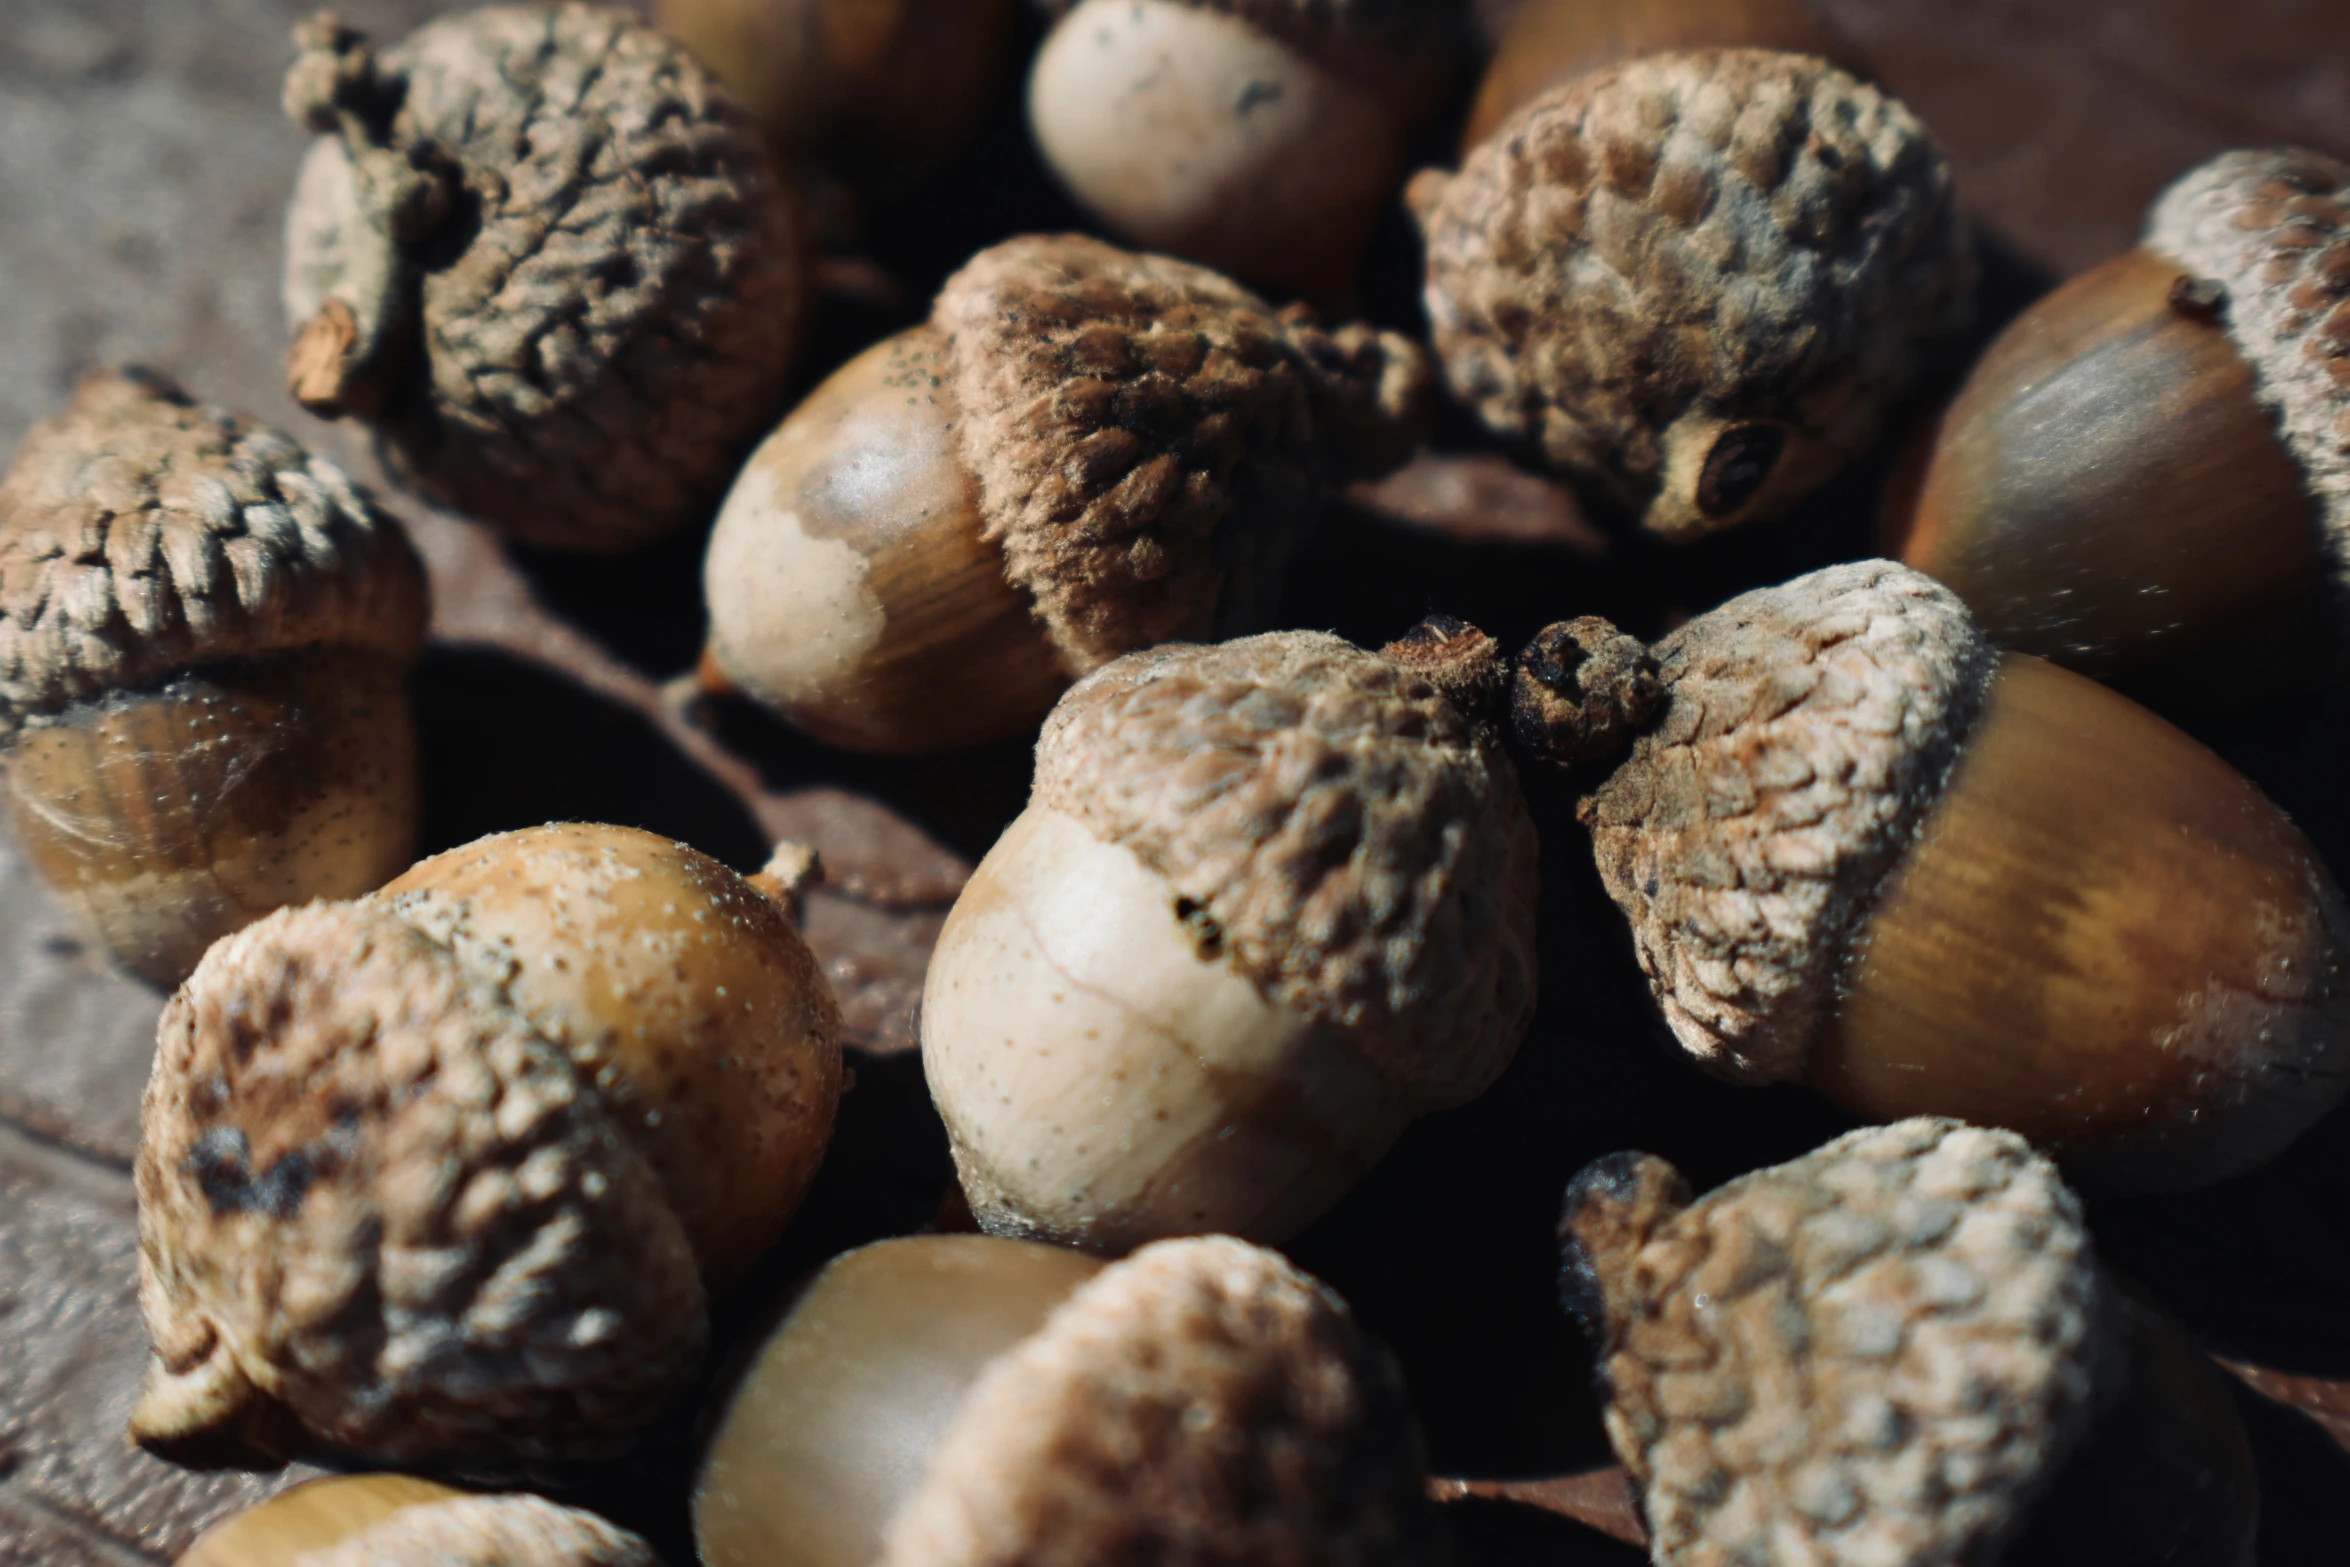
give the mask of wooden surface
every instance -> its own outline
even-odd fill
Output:
[[[807,922],[853,1022],[862,1081],[816,1202],[764,1282],[770,1288],[828,1248],[921,1221],[944,1169],[906,1046],[923,958],[962,876],[1026,786],[1019,747],[923,768],[835,757],[738,712],[688,714],[662,687],[690,667],[698,639],[691,541],[627,566],[512,560],[464,525],[396,495],[435,571],[438,643],[421,676],[431,847],[561,815],[622,820],[669,832],[749,869],[777,836],[814,843],[832,873]],[[295,5],[279,0],[0,0],[0,453],[95,364],[135,360],[173,371],[203,396],[265,416],[376,476],[360,442],[300,414],[282,393],[278,226],[301,141],[276,108]],[[1715,1181],[1750,1159],[1791,1154],[1835,1126],[1804,1102],[1694,1087],[1664,1068],[1611,927],[1564,849],[1553,847],[1547,1006],[1508,1095],[1410,1136],[1384,1171],[1297,1246],[1402,1353],[1440,1462],[1454,1472],[1528,1475],[1601,1463],[1578,1350],[1549,1300],[1549,1222],[1566,1169],[1611,1145],[1658,1146]],[[168,1562],[209,1519],[285,1480],[183,1475],[130,1449],[121,1432],[141,1367],[129,1167],[157,997],[88,953],[0,836],[0,1565]],[[1822,0],[1948,143],[1971,203],[2020,276],[2077,269],[2129,244],[2146,199],[2182,169],[2232,142],[2287,139],[2350,153],[2350,6],[2325,0]],[[1605,544],[1559,491],[1513,479],[1476,456],[1373,497],[1299,597],[1298,618],[1377,636],[1450,594],[1505,622],[1573,613]],[[2350,1268],[2295,1252],[2330,1245],[2338,1133],[2287,1179],[2308,1211],[2265,1244],[2215,1210],[2121,1209],[2114,1241],[2252,1364],[2257,1384],[2350,1429]],[[948,265],[1007,225],[1068,222],[1031,168],[992,186],[963,170],[961,208],[876,213],[868,244],[919,302]],[[610,1492],[681,1561],[674,1502],[680,1459],[663,1457]],[[884,292],[827,312],[815,371],[908,316]],[[2307,1462],[2278,1493],[2313,1528],[2345,1490]],[[421,0],[346,0],[348,20],[393,34],[438,8]],[[2262,1404],[2278,1449],[2308,1461],[2307,1421]],[[1734,565],[1692,571],[1673,603],[1698,608]],[[2260,1317],[2245,1277],[2291,1298],[2288,1326]],[[1016,120],[1004,114],[975,158],[1020,156]],[[2195,1247],[2235,1247],[2216,1282]]]

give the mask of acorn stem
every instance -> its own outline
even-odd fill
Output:
[[[1404,636],[1380,649],[1382,656],[1428,678],[1456,709],[1498,739],[1509,669],[1496,640],[1469,623],[1444,614],[1429,615]]]
[[[1510,696],[1511,731],[1520,747],[1535,756],[1567,768],[1612,761],[1662,706],[1665,690],[1652,652],[1643,644],[1597,616],[1547,626],[1519,655]]]

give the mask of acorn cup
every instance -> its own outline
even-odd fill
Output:
[[[1520,108],[1451,175],[1432,170],[1415,177],[1409,195],[1427,242],[1426,301],[1435,349],[1451,392],[1495,434],[1648,530],[1676,543],[1781,515],[1873,445],[1886,413],[1971,318],[1976,260],[1945,161],[1925,129],[1901,103],[1819,58],[1760,50],[1722,49],[1651,55],[1592,71]]]
[[[1529,0],[1515,9],[1497,41],[1461,139],[1463,154],[1489,139],[1521,106],[1599,67],[1649,54],[1711,48],[1765,49],[1818,56],[1861,79],[1872,74],[1863,52],[1807,0]]]
[[[312,1452],[484,1474],[613,1453],[667,1406],[696,1368],[708,1331],[707,1302],[773,1243],[815,1177],[841,1092],[840,1015],[827,983],[782,909],[728,869],[681,845],[631,829],[570,824],[502,835],[428,860],[370,899],[283,911],[215,947],[165,1011],[143,1110],[138,1180],[142,1305],[156,1353],[131,1429],[142,1446],[194,1466],[271,1466]]]
[[[2312,846],[2253,785],[2164,721],[2093,681],[2026,655],[1999,653],[1950,591],[1905,566],[1866,561],[1737,597],[1642,651],[1599,621],[1554,627],[1520,660],[1515,713],[1520,741],[1593,779],[1577,810],[1672,1035],[1703,1069],[1736,1083],[1801,1082],[1867,1120],[1946,1114],[2022,1132],[2087,1181],[2140,1191],[2191,1188],[2253,1167],[2281,1150],[2350,1090],[2350,912]]]
[[[377,1474],[310,1481],[207,1528],[174,1567],[659,1567],[644,1541],[588,1513],[528,1495],[474,1495],[404,1475]]]
[[[1118,1264],[995,1237],[929,1236],[880,1242],[834,1259],[805,1286],[723,1397],[693,1493],[695,1540],[703,1560],[797,1567],[1004,1567],[1045,1561],[1131,1567],[1152,1563],[1325,1561],[1443,1567],[1450,1551],[1426,1491],[1425,1460],[1395,1365],[1331,1291],[1274,1254],[1224,1236],[1161,1242]]]
[[[1613,1154],[1571,1182],[1561,1226],[1564,1300],[1592,1343],[1609,1439],[1640,1490],[1659,1567],[1738,1561],[1977,1563],[2007,1567],[2250,1567],[2259,1515],[2259,1482],[2225,1380],[2174,1325],[2097,1268],[2079,1205],[2048,1162],[2013,1134],[1924,1117],[1855,1132],[1792,1162],[1746,1175],[1697,1201],[1672,1166],[1649,1155]]]
[[[163,377],[130,370],[87,377],[67,410],[34,427],[0,482],[0,798],[26,857],[98,943],[121,965],[158,985],[177,985],[214,941],[285,905],[369,892],[409,862],[418,825],[418,766],[407,676],[423,645],[428,606],[424,570],[404,532],[337,468],[276,431],[192,399]]]
[[[1036,58],[1028,86],[1029,123],[1046,164],[1079,204],[1120,237],[1142,248],[1183,256],[1281,291],[1322,297],[1348,289],[1373,230],[1401,190],[1412,138],[1439,108],[1461,59],[1461,7],[1443,0],[1084,0],[1061,16]]]
[[[2309,152],[2249,151],[2227,153],[2182,178],[2155,203],[2141,247],[2072,280],[2027,310],[1993,343],[1943,416],[1914,498],[1893,496],[1886,520],[1889,549],[1955,589],[1998,643],[2185,702],[2239,704],[2247,687],[2302,682],[2334,665],[2335,607],[2350,500],[2350,165]]]
[[[1207,647],[1177,644],[1120,659],[1072,689],[1045,726],[1030,803],[983,860],[949,915],[926,977],[920,1027],[924,1069],[973,1212],[982,1229],[1115,1254],[1156,1238],[1220,1231],[1277,1243],[1327,1209],[1382,1157],[1412,1119],[1475,1098],[1507,1067],[1532,1017],[1537,846],[1512,767],[1472,715],[1499,698],[1502,669],[1492,640],[1464,627],[1434,625],[1378,654],[1319,633],[1278,633]]]
[[[1225,637],[1267,622],[1285,565],[1328,487],[1400,465],[1432,416],[1431,372],[1416,344],[1357,324],[1326,332],[1301,310],[1280,311],[1206,269],[1067,236],[1020,238],[983,252],[945,284],[928,323],[875,345],[819,386],[755,452],[722,509],[704,567],[710,630],[704,685],[744,693],[822,741],[861,751],[925,755],[1029,734],[1069,682],[1123,653],[1170,639]]]

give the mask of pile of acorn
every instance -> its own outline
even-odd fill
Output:
[[[2074,1190],[2183,1191],[2271,1162],[2350,1092],[2350,909],[2309,841],[2250,781],[2100,676],[2193,710],[2331,668],[2337,542],[2350,527],[2350,166],[2298,151],[2229,153],[2177,182],[2134,252],[2061,288],[2006,328],[1892,471],[1885,551],[1739,594],[1647,644],[1594,617],[1557,619],[1520,650],[1440,615],[1378,649],[1279,624],[1285,580],[1327,496],[1405,464],[1447,418],[1572,487],[1593,513],[1677,542],[1800,514],[1968,342],[1978,251],[1931,136],[1801,0],[1526,0],[1489,48],[1455,172],[1406,174],[1481,55],[1470,8],[1428,0],[1063,0],[1028,74],[1027,123],[1053,176],[1108,235],[998,235],[948,276],[925,321],[870,345],[785,410],[829,244],[963,146],[1009,68],[1010,0],[664,0],[659,23],[583,3],[459,11],[382,48],[326,16],[303,25],[285,103],[314,139],[288,219],[289,384],[308,409],[361,423],[403,481],[527,547],[611,554],[707,525],[705,689],[851,752],[919,756],[1035,739],[1033,789],[946,919],[919,1012],[920,1057],[961,1190],[933,1231],[850,1250],[800,1282],[711,1384],[712,1307],[775,1247],[822,1163],[844,1085],[840,1009],[794,923],[804,852],[749,877],[649,832],[567,823],[496,836],[422,861],[410,679],[428,618],[425,573],[399,525],[325,459],[145,373],[99,374],[23,444],[0,487],[0,761],[21,847],[124,966],[176,991],[161,1022],[137,1168],[143,1305],[155,1355],[132,1435],[182,1464],[349,1468],[215,1527],[186,1564],[649,1563],[637,1537],[518,1487],[691,1430],[695,1548],[720,1564],[1437,1563],[1461,1554],[1395,1361],[1329,1288],[1277,1252],[1365,1178],[1416,1119],[1467,1105],[1511,1067],[1535,1017],[1542,858],[1595,868],[1653,998],[1654,1034],[1731,1084],[1804,1084],[1860,1129],[1702,1195],[1648,1154],[1599,1158],[1567,1190],[1561,1279],[1660,1564],[2247,1563],[2260,1511],[2252,1459],[2220,1374],[2143,1294],[2100,1265]],[[1381,223],[1407,201],[1424,238],[1425,336],[1330,318]],[[1621,932],[1546,933],[1612,955]]]

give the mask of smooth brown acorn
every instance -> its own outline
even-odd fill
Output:
[[[2313,847],[2250,782],[2160,718],[2095,682],[2029,655],[1999,653],[1948,588],[1891,561],[1836,567],[1734,599],[1662,640],[1636,688],[1647,716],[1624,759],[1589,788],[1580,807],[1607,891],[1630,918],[1636,952],[1673,1035],[1704,1069],[1738,1083],[1800,1081],[1868,1120],[1942,1114],[2022,1132],[2086,1180],[2135,1189],[2183,1189],[2253,1167],[2282,1149],[2350,1091],[2350,912]],[[1624,683],[1582,678],[1589,657],[1558,627],[1520,662],[1517,727],[1524,742],[1597,772],[1622,721]]]
[[[2297,681],[2325,668],[2350,507],[2350,164],[2303,151],[2229,152],[2184,177],[2155,204],[2141,246],[2069,282],[2025,312],[1993,343],[1943,416],[1914,495],[1895,494],[1887,511],[1888,545],[1906,562],[1952,586],[1998,644],[2193,703],[2240,700],[2246,686]]]
[[[421,1479],[391,1473],[312,1480],[208,1528],[178,1560],[177,1567],[658,1567],[644,1541],[585,1512],[525,1494],[474,1495]]]

